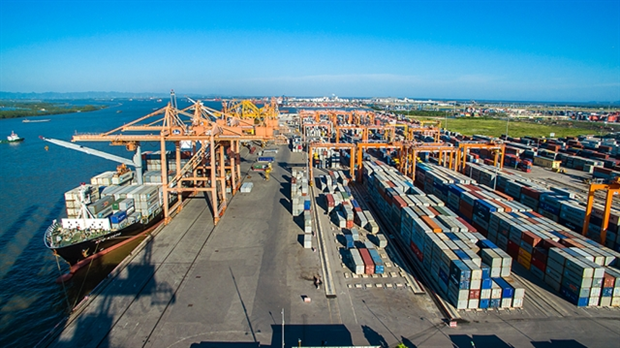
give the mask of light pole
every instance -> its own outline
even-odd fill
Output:
[[[285,348],[285,344],[284,331],[284,324],[285,326],[284,317],[284,308],[283,308],[281,313],[282,315],[282,329],[281,327],[282,333],[282,348]]]

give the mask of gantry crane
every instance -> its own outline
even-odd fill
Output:
[[[362,184],[363,174],[363,151],[369,148],[380,148],[400,150],[403,145],[401,142],[394,142],[392,143],[357,143],[356,146],[357,153],[356,157],[357,163],[356,170],[357,168],[357,181]]]
[[[336,143],[338,144],[330,143],[312,143],[308,145],[308,161],[309,181],[312,186],[313,182],[313,158],[315,149],[321,148],[334,149],[348,149],[350,152],[350,162],[349,169],[351,178],[355,178],[354,174],[355,164],[355,149],[356,145],[348,143]]]
[[[590,218],[594,201],[594,196],[596,191],[601,190],[607,191],[603,215],[603,221],[601,226],[600,241],[601,245],[605,245],[608,226],[613,198],[616,195],[620,192],[620,181],[617,177],[614,181],[608,184],[600,183],[591,183],[589,187],[585,219],[582,231],[582,235],[585,237],[588,231]]]
[[[494,143],[464,143],[460,142],[458,146],[458,151],[457,153],[455,170],[464,173],[465,171],[467,155],[470,149],[487,149],[494,150],[494,166],[498,166],[498,159],[499,161],[499,168],[503,168],[504,159],[505,153],[505,143],[498,144]]]
[[[436,143],[416,143],[408,142],[403,145],[399,153],[399,171],[409,177],[415,180],[415,170],[419,152],[423,152],[438,153],[438,163],[451,169],[454,169],[455,162],[454,160],[456,156],[457,150],[452,144]]]
[[[167,106],[127,124],[107,132],[95,135],[75,135],[71,141],[94,141],[109,142],[114,145],[125,145],[129,149],[134,149],[142,142],[159,142],[161,150],[161,163],[164,217],[167,224],[170,219],[170,211],[182,207],[181,198],[173,207],[169,207],[169,193],[202,192],[210,194],[210,201],[215,225],[227,207],[226,188],[228,182],[230,182],[232,194],[236,193],[241,183],[239,154],[241,142],[274,140],[274,131],[277,127],[277,119],[270,117],[260,118],[258,123],[255,119],[241,119],[237,116],[207,108],[198,101],[183,109],[175,108],[176,98],[171,94],[171,101]],[[175,144],[176,169],[174,177],[168,181],[168,159],[166,155],[166,145],[169,141]],[[181,144],[191,147],[193,156],[185,165],[181,167]]]

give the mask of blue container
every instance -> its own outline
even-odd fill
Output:
[[[545,276],[545,272],[539,269],[534,265],[531,265],[530,270],[531,273],[537,278],[543,280]]]
[[[563,286],[562,286],[560,290],[561,295],[567,299],[570,302],[574,304],[578,307],[584,307],[588,305],[589,299],[588,297],[579,297],[573,292],[569,289]]]
[[[379,274],[383,274],[384,272],[384,264],[376,249],[368,249],[370,255],[375,265],[375,273]]]
[[[459,260],[452,260],[450,267],[450,277],[454,279],[456,284],[462,281],[468,281],[471,277],[471,271],[467,265],[463,261]]]
[[[481,289],[492,289],[492,279],[490,278],[483,278],[481,282]]]
[[[351,199],[350,201],[353,207],[354,208],[358,208],[360,207],[356,200],[355,199]]]
[[[110,216],[110,222],[114,224],[117,224],[121,222],[127,218],[127,214],[126,211],[120,210],[122,211],[119,211]]]
[[[455,184],[451,184],[449,187],[449,191],[455,193],[459,198],[460,196],[460,194],[465,191],[465,190],[459,187]]]
[[[489,308],[499,308],[501,303],[501,299],[491,299],[489,302]]]
[[[309,200],[305,200],[304,203],[304,210],[310,210],[311,208],[311,201]]]
[[[258,157],[257,161],[258,160],[260,162],[272,162],[276,159],[273,157],[264,156],[262,157]]]
[[[563,239],[567,238],[567,237],[555,231],[548,231],[548,232],[561,239]]]
[[[601,296],[604,297],[611,297],[613,294],[613,290],[614,288],[609,287],[607,288],[603,288],[602,291]]]
[[[480,267],[482,272],[482,279],[485,279],[490,278],[490,266],[487,265],[483,263],[482,262]]]
[[[346,243],[346,247],[347,249],[351,249],[354,248],[354,241],[352,235],[348,234],[345,235]]]
[[[479,304],[479,308],[484,309],[488,309],[490,305],[490,299],[480,299]]]
[[[498,277],[499,278],[492,278],[493,281],[499,285],[502,289],[502,298],[512,298],[514,294],[514,288],[507,282],[502,278]]]
[[[488,239],[483,239],[485,240],[481,240],[477,243],[480,248],[487,248],[496,249],[499,247]]]
[[[471,258],[462,250],[453,250],[454,254],[462,260],[471,260]]]
[[[439,277],[443,282],[443,283],[447,285],[448,283],[448,275],[440,266],[439,273]]]

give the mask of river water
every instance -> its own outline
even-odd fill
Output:
[[[165,106],[165,102],[158,102],[154,100],[116,100],[103,102],[108,108],[88,113],[75,113],[38,117],[51,121],[38,123],[23,123],[21,119],[0,120],[0,137],[4,138],[13,131],[26,140],[16,144],[0,144],[0,347],[33,347],[69,313],[71,308],[89,292],[120,259],[110,260],[105,268],[75,277],[63,285],[55,281],[60,275],[68,272],[68,266],[62,259],[58,259],[43,245],[43,235],[53,220],[65,216],[64,192],[76,187],[82,182],[89,182],[91,177],[104,171],[115,170],[117,163],[45,142],[39,136],[69,141],[74,133],[99,133],[111,130]],[[82,145],[129,158],[133,156],[124,147],[92,142]],[[159,151],[159,143],[143,143],[141,151]],[[220,109],[222,104],[206,102],[207,106]],[[179,107],[188,105],[179,100]]]

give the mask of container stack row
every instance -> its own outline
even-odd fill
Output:
[[[134,176],[134,172],[130,171],[123,174],[119,174],[114,171],[108,171],[97,175],[91,178],[91,185],[98,186],[124,185],[130,184]]]
[[[114,186],[108,187],[101,192],[102,198],[109,197],[113,198],[114,204],[131,204],[127,202],[132,199],[135,210],[143,216],[149,216],[158,212],[161,210],[162,194],[160,187],[149,185],[133,185],[122,187]]]
[[[355,274],[366,274],[370,275],[375,274],[383,274],[385,270],[385,266],[378,252],[371,243],[366,243],[363,247],[355,248],[357,247],[349,248],[349,265]]]
[[[94,202],[100,199],[100,194],[99,189],[97,185],[83,185],[68,191],[64,194],[67,217],[71,219],[77,218],[81,208],[82,196],[83,195],[87,202]]]
[[[303,152],[303,148],[302,139],[301,137],[293,136],[295,137],[291,137],[289,141],[290,143],[290,148],[292,152]]]
[[[161,151],[148,151],[142,153],[143,166],[145,170],[152,171],[161,171],[162,167],[161,162]],[[176,170],[176,161],[175,154],[167,150],[165,156],[167,160],[167,170]],[[180,163],[181,169],[189,160],[190,156],[182,153]]]
[[[341,169],[341,161],[340,152],[338,149],[320,148],[314,148],[313,166],[318,168],[333,169]]]
[[[143,173],[143,183],[146,184],[157,185],[161,185],[163,184],[162,179],[161,170],[150,170]],[[172,171],[169,171],[168,174],[167,182],[170,182],[176,176],[176,172]]]
[[[319,177],[319,188],[324,194],[324,198],[327,211],[332,215],[335,224],[342,228],[351,228],[356,225],[373,233],[379,232],[379,226],[369,211],[363,211],[358,203],[352,196],[348,186],[349,180],[347,175],[341,171],[329,171],[328,175],[323,175]]]
[[[508,254],[475,230],[467,221],[450,210],[445,203],[432,193],[436,187],[434,181],[453,180],[437,172],[427,175],[431,183],[416,187],[413,181],[398,172],[393,168],[378,162],[364,162],[365,180],[372,201],[393,229],[412,251],[422,269],[429,274],[438,292],[458,309],[518,308],[523,306],[525,292],[523,286],[511,277],[512,258]],[[438,188],[437,193],[448,199],[448,192]]]
[[[291,185],[291,192],[292,212],[293,216],[298,216],[302,215],[303,217],[304,234],[303,241],[304,248],[312,248],[312,239],[313,227],[311,197],[309,194],[309,188],[307,174],[305,168],[292,168]]]
[[[495,186],[486,184],[486,186],[493,187],[498,191],[503,193],[522,203],[543,216],[568,228],[573,231],[580,233],[582,231],[586,215],[586,205],[576,198],[574,193],[568,190],[556,188],[548,189],[534,183],[530,180],[519,175],[500,170],[498,170]],[[620,211],[612,208],[610,213],[608,226],[604,245],[620,253]],[[601,243],[601,229],[603,222],[604,206],[596,202],[593,206],[588,226],[587,237]],[[496,172],[494,167],[476,164],[468,164],[466,172],[472,174],[472,178],[479,172]]]
[[[310,200],[309,191],[309,186],[306,169],[297,167],[292,169],[291,184],[291,192],[292,214],[294,216],[298,216],[304,212],[306,206]]]
[[[506,199],[504,194],[481,185],[467,184],[457,184],[460,174],[456,173],[453,176],[455,183],[450,184],[450,193],[459,192],[459,214],[469,222],[492,243],[504,251],[534,276],[542,280],[576,306],[620,306],[618,297],[620,292],[618,261],[620,253],[599,244],[540,214],[525,204]],[[555,197],[570,202],[574,201],[561,190],[544,192],[533,186],[522,186],[522,194],[528,192],[527,197],[539,202],[540,196]],[[449,176],[450,172],[441,166],[425,165],[421,169],[428,172],[436,171]],[[560,212],[567,207],[572,207],[572,203],[562,202]],[[564,211],[566,215],[577,214],[577,211]],[[531,205],[532,201],[521,198],[522,202]],[[472,208],[463,209],[463,202]]]

